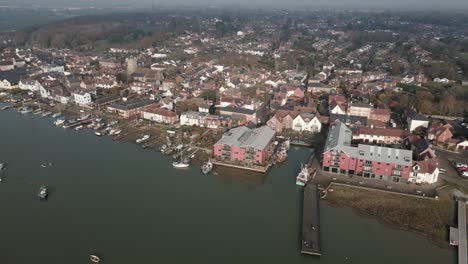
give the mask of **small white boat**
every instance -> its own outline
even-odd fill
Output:
[[[103,136],[103,133],[97,131],[96,130],[95,135],[101,137],[99,136]]]
[[[6,168],[6,164],[4,163],[0,163],[0,171],[1,171]]]
[[[80,125],[74,128],[76,129],[74,130],[78,131],[82,129],[83,129],[83,125]]]
[[[31,113],[33,110],[29,107],[22,107],[18,109],[18,111],[20,114],[24,114]]]
[[[204,175],[205,173],[205,175],[208,174],[213,168],[213,162],[212,164],[211,160],[208,160],[207,162],[203,164],[201,168]]]
[[[94,255],[90,255],[89,258],[90,256],[90,261],[92,261],[94,263],[99,263],[100,262],[100,258],[98,256]]]
[[[45,186],[41,186],[38,194],[38,197],[43,200],[47,199],[48,193],[47,188]]]
[[[137,143],[141,143],[149,139],[150,137],[150,135],[146,135],[142,136],[143,137],[137,139],[136,142]]]
[[[85,115],[84,115],[79,118],[78,121],[82,121],[87,119],[90,118],[91,115],[89,114]]]
[[[50,112],[46,112],[42,113],[41,117],[42,116],[43,117],[47,117],[53,114],[51,113],[53,112],[48,111]]]
[[[32,112],[35,116],[36,115],[42,114],[43,111],[40,109],[37,109]]]
[[[185,161],[180,161],[178,162],[173,162],[173,164],[172,164],[174,168],[186,168],[190,166],[190,164]]]
[[[182,153],[179,161],[176,161],[172,163],[172,164],[174,168],[186,168],[190,166],[189,160],[187,159],[183,159]]]
[[[64,119],[58,119],[54,121],[54,125],[56,126],[60,126],[64,124],[66,120]]]
[[[53,113],[52,118],[57,118],[61,116],[61,112],[59,112],[54,114]]]

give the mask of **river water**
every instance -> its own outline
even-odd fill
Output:
[[[102,257],[101,263],[125,264],[138,263],[315,263],[327,264],[348,263],[370,264],[419,263],[456,263],[456,251],[452,249],[440,249],[418,235],[390,228],[372,219],[360,217],[347,208],[335,208],[321,202],[321,228],[322,258],[300,255],[301,190],[295,184],[295,177],[300,168],[300,163],[308,160],[310,149],[292,147],[288,160],[280,166],[274,167],[266,176],[234,170],[219,170],[217,175],[202,175],[197,166],[184,170],[176,170],[171,167],[171,160],[153,150],[144,150],[129,142],[113,142],[108,138],[97,138],[89,131],[67,130],[53,126],[51,120],[31,115],[20,115],[12,110],[0,112],[0,160],[8,162],[8,168],[3,173],[4,180],[0,187],[0,263],[11,264],[33,263],[62,264],[87,263],[89,254],[96,253]],[[48,202],[41,202],[35,193],[42,183],[48,185],[51,191]],[[42,169],[41,164],[49,163],[53,164]]]

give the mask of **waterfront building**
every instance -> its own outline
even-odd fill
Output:
[[[244,126],[240,126],[232,129],[225,133],[219,141],[214,146],[214,156],[217,160],[229,162],[246,166],[261,165],[265,165],[273,153],[273,144],[275,136],[275,131],[268,126],[264,126],[254,129],[250,129]]]
[[[353,140],[359,140],[365,143],[388,144],[386,145],[393,144],[398,144],[402,143],[406,137],[410,135],[408,131],[397,129],[374,128],[364,127],[361,126],[357,128],[355,133],[353,135]]]
[[[149,107],[142,111],[142,118],[156,122],[161,123],[170,124],[174,124],[178,122],[178,117],[176,113],[172,111],[165,109],[160,108],[156,106],[152,106],[154,107]]]
[[[412,152],[408,150],[360,144],[356,147],[351,145],[352,132],[344,123],[340,123],[330,129],[325,145],[323,155],[322,167],[324,171],[373,178],[395,182],[406,182],[409,180],[413,165],[412,156]]]
[[[112,104],[107,107],[108,111],[115,113],[116,113],[120,116],[126,118],[137,118],[141,117],[141,114],[144,109],[151,106],[155,105],[155,102],[148,99],[140,98],[135,98],[133,99],[127,100],[125,99],[119,102],[116,102]]]

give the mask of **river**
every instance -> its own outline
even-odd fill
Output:
[[[110,138],[98,138],[89,131],[73,131],[53,126],[51,120],[31,115],[20,115],[12,110],[0,112],[0,160],[8,163],[0,188],[0,263],[13,264],[34,263],[63,264],[88,263],[88,254],[97,253],[102,257],[101,263],[125,264],[134,263],[315,263],[326,264],[349,263],[369,264],[422,263],[456,263],[456,249],[440,249],[419,235],[390,228],[373,219],[360,217],[349,209],[331,207],[325,202],[321,203],[321,219],[322,257],[304,256],[300,255],[301,190],[295,184],[295,177],[300,167],[300,162],[305,162],[310,154],[310,149],[293,147],[286,163],[273,168],[266,176],[231,170],[219,170],[217,175],[202,175],[198,167],[192,167],[186,170],[176,170],[171,167],[171,159],[153,150],[147,150],[128,142],[112,142]],[[51,188],[49,200],[43,203],[35,194],[42,183]],[[43,163],[53,165],[42,168]]]

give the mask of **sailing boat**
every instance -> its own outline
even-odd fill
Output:
[[[188,159],[183,159],[183,156],[181,152],[180,159],[181,160],[173,162],[172,164],[174,168],[186,168],[190,166],[189,161]]]

